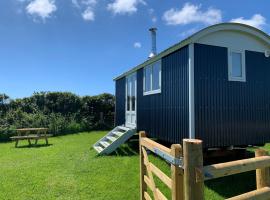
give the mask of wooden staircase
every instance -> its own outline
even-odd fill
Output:
[[[94,144],[93,147],[98,153],[100,155],[110,154],[111,153],[117,149],[120,145],[124,143],[136,133],[136,129],[134,129],[122,126],[118,126],[116,127],[106,135]]]

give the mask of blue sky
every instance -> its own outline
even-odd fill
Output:
[[[204,27],[221,22],[235,21],[252,25],[270,34],[270,4],[269,0],[254,1],[250,0],[230,0],[218,1],[214,0],[202,1],[160,0],[1,0],[0,5],[0,93],[6,93],[13,98],[29,96],[36,91],[70,91],[80,95],[93,95],[105,92],[114,93],[114,85],[113,78],[125,71],[147,59],[150,51],[150,39],[148,28],[154,26],[158,28],[157,39],[157,50],[161,51]]]

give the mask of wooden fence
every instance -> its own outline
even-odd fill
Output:
[[[170,149],[146,137],[145,132],[140,132],[140,171],[141,181],[140,196],[141,200],[150,200],[152,199],[148,192],[147,188],[149,188],[152,193],[155,200],[167,200],[165,196],[157,187],[154,180],[154,176],[158,177],[171,191],[172,200],[204,200],[204,181],[231,175],[249,171],[256,170],[256,176],[257,190],[252,191],[238,196],[227,199],[228,200],[270,200],[270,157],[266,151],[261,149],[256,150],[255,154],[255,158],[246,159],[204,166],[203,165],[203,160],[202,141],[194,139],[183,139],[183,149],[180,144],[173,144]],[[164,173],[148,159],[147,150],[149,150],[155,154],[157,154],[171,164],[171,177],[169,177]]]

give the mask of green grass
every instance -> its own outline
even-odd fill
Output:
[[[11,200],[41,200],[46,199],[81,200],[85,199],[104,200],[139,200],[139,157],[136,149],[137,144],[132,143],[124,146],[114,154],[110,156],[96,157],[96,152],[91,148],[92,144],[105,134],[105,132],[93,132],[89,133],[83,133],[59,137],[50,138],[50,146],[43,146],[28,148],[25,141],[18,145],[23,145],[22,148],[14,148],[14,143],[8,143],[0,144],[0,199]],[[255,189],[255,174],[252,172],[206,182],[205,193],[207,200],[216,199],[223,199]],[[167,164],[159,159],[151,156],[151,160],[169,175],[169,168]],[[165,194],[169,197],[170,193],[162,183],[158,182],[158,185]],[[269,145],[265,147],[270,149]]]

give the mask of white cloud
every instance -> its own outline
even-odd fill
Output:
[[[75,7],[80,8],[80,6],[78,0],[72,0],[72,3]]]
[[[34,16],[37,16],[41,18],[45,21],[47,17],[48,18],[51,17],[52,13],[56,11],[57,9],[56,5],[54,0],[33,0],[27,5],[26,9],[27,13]]]
[[[97,3],[97,0],[72,0],[73,5],[82,12],[81,14],[82,18],[86,21],[94,21],[95,19],[95,15],[94,8]]]
[[[146,4],[144,0],[114,0],[114,2],[108,4],[107,9],[115,14],[132,14],[136,12],[137,12],[138,8],[136,7],[140,4],[146,5],[144,4]]]
[[[257,14],[253,15],[250,19],[245,19],[242,17],[236,18],[231,20],[231,22],[235,22],[249,25],[257,28],[262,29],[265,24],[266,26],[266,20],[264,16],[263,18],[263,16],[259,14]]]
[[[139,42],[135,42],[133,46],[135,47],[133,48],[141,48],[142,46],[143,45]]]
[[[152,8],[150,8],[149,10],[148,8],[148,12],[152,22],[155,23],[156,23],[158,19],[156,15],[155,14],[155,10]]]
[[[97,0],[71,0],[73,5],[78,8],[81,8],[81,5],[92,6],[96,5],[97,4]]]
[[[201,6],[199,5],[194,5],[189,3],[185,3],[187,4],[184,4],[183,8],[179,10],[173,8],[169,10],[168,10],[164,13],[163,18],[168,25],[184,25],[192,23],[196,23],[213,24],[218,23],[222,21],[222,14],[220,10],[212,8],[208,8],[208,10],[204,11],[201,10]]]
[[[82,14],[83,19],[87,21],[94,21],[95,19],[95,15],[92,9],[93,8],[88,7]]]
[[[157,17],[153,16],[151,19],[153,23],[156,23],[157,21]]]
[[[148,11],[150,15],[154,14],[155,10],[153,8],[149,8],[151,9],[148,9]]]
[[[93,6],[97,4],[97,0],[82,0],[82,4],[89,6]]]

